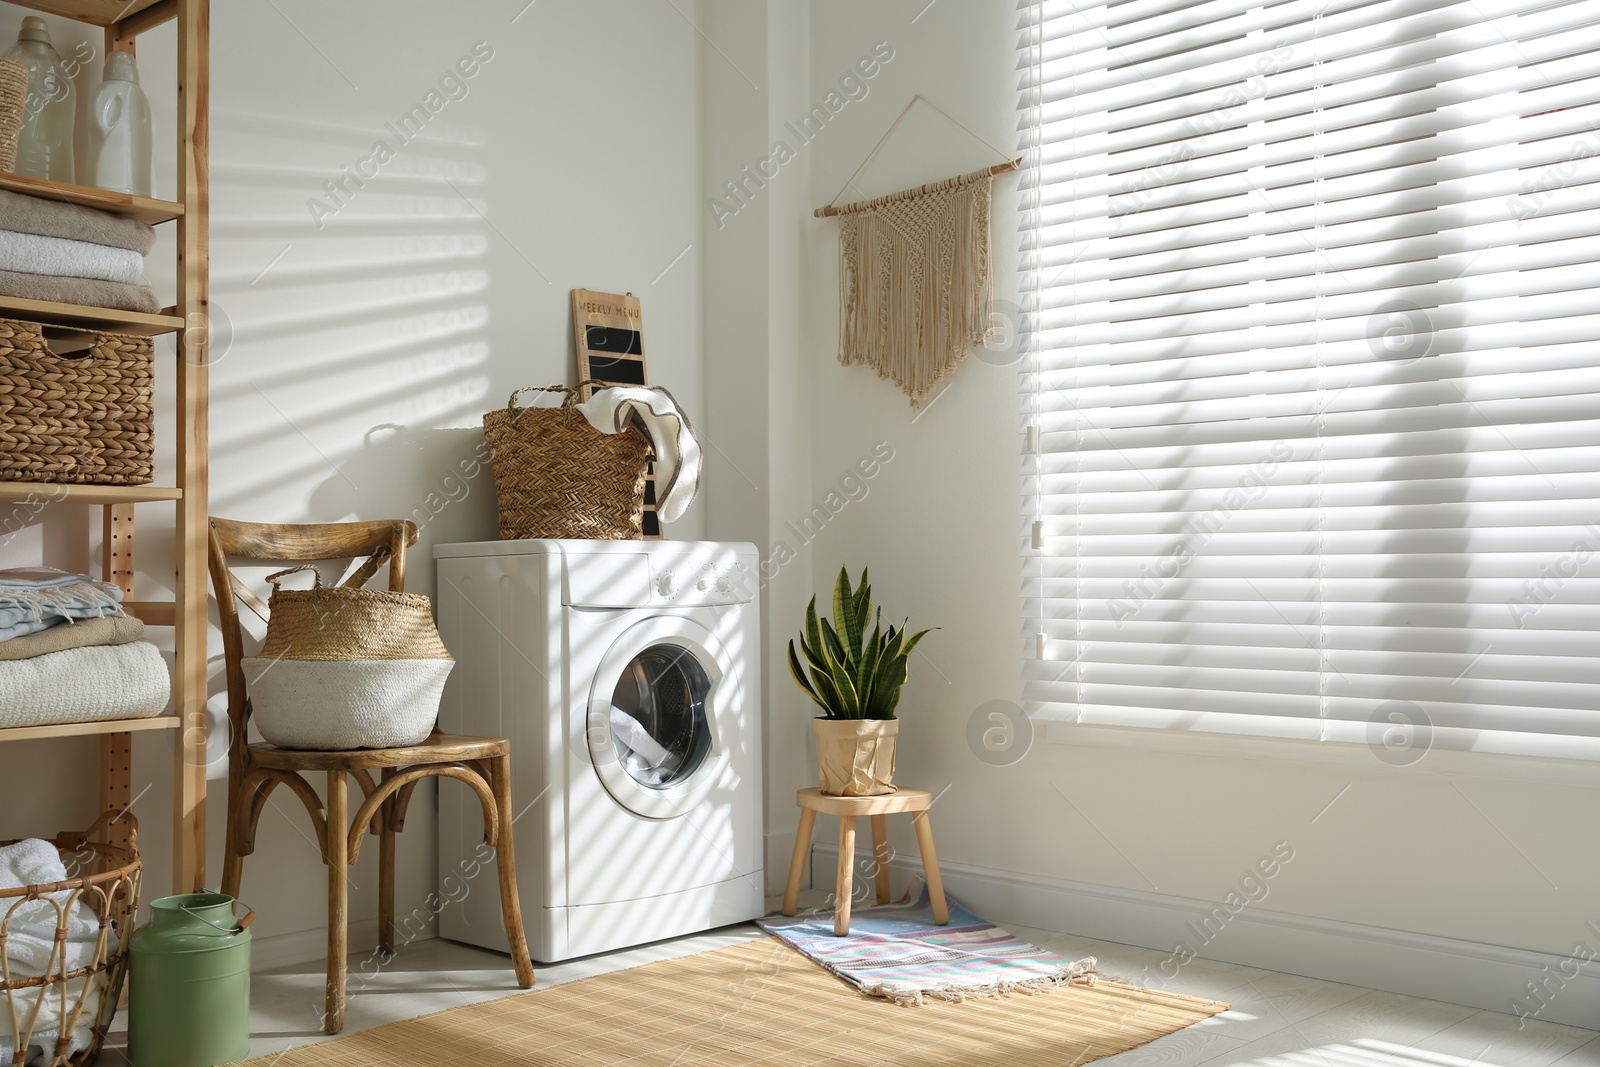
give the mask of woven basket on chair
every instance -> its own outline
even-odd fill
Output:
[[[0,56],[0,171],[10,172],[14,170],[21,129],[23,123],[29,74],[28,68],[17,61]]]
[[[241,660],[249,689],[253,720],[266,741],[283,748],[321,750],[398,747],[420,743],[433,731],[444,686],[454,662],[434,626],[429,598],[423,595],[343,586],[322,588],[320,572],[310,564],[273,574],[266,639],[259,655]],[[315,574],[315,588],[302,590],[280,588],[279,578],[304,569]]]
[[[0,941],[22,943],[0,979],[0,1050],[19,1049],[24,1055],[14,1062],[38,1062],[50,1067],[87,1067],[95,1062],[113,1019],[127,969],[127,950],[138,910],[142,868],[136,845],[136,823],[131,813],[111,811],[101,816],[87,832],[61,834],[51,843],[84,870],[70,870],[68,881],[0,890]],[[127,847],[90,840],[118,819],[129,827]],[[37,945],[41,931],[45,935],[47,963],[31,968],[20,963],[28,944]],[[27,1056],[30,1044],[40,1046],[43,1055]]]
[[[147,483],[153,479],[153,347],[150,338],[43,326],[37,323],[0,318],[0,480],[130,485]],[[63,356],[52,350],[46,333],[71,341],[58,347],[74,349]]]
[[[497,495],[501,539],[562,538],[625,540],[641,538],[646,474],[650,455],[650,443],[636,427],[619,434],[604,434],[573,408],[579,390],[558,386],[521,388],[512,394],[506,408],[485,413],[483,420]],[[563,392],[563,404],[557,408],[516,407],[519,395],[529,390]]]

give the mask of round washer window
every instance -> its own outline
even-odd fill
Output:
[[[655,790],[667,787],[692,775],[703,763],[711,747],[705,704],[712,684],[697,658],[682,646],[658,642],[638,654],[623,669],[612,696],[609,724],[613,750],[620,767],[638,784]]]

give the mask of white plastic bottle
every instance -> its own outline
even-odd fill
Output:
[[[73,158],[74,88],[60,55],[52,45],[47,25],[43,19],[31,16],[24,19],[17,43],[7,55],[29,68],[29,83],[16,161],[16,172],[23,175],[70,183],[76,181]]]
[[[140,86],[135,58],[131,53],[115,51],[107,56],[103,82],[96,94],[91,112],[98,131],[96,156],[91,181],[96,187],[144,196],[152,195],[152,138],[150,105]]]

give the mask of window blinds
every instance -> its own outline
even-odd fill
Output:
[[[1423,730],[1425,741],[1493,751],[1600,758],[1600,270],[1600,3],[1526,0],[1329,0],[1264,4],[1247,0],[1049,0],[1022,4],[1023,129],[1034,139],[1025,258],[1034,347],[1024,375],[1027,513],[1025,697],[1034,713],[1081,722],[1364,742],[1393,741],[1392,729]]]

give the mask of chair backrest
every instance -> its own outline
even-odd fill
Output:
[[[387,563],[390,591],[404,592],[406,550],[418,542],[417,524],[404,519],[324,524],[280,524],[245,522],[213,517],[209,519],[209,568],[223,636],[230,726],[230,771],[237,776],[243,764],[248,738],[249,704],[242,664],[244,635],[238,614],[241,602],[264,621],[268,619],[268,605],[230,570],[230,558],[249,563],[301,563],[362,558],[366,560],[341,585],[348,587],[361,587]]]

